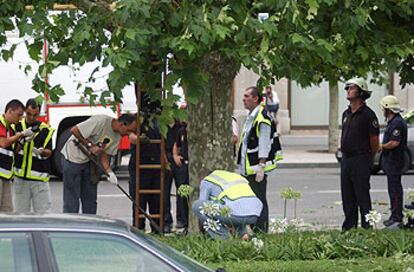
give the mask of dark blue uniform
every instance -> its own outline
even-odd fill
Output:
[[[341,150],[343,154],[341,162],[341,194],[345,219],[342,226],[342,230],[346,230],[357,227],[358,219],[358,210],[360,211],[361,217],[361,224],[363,228],[368,228],[369,224],[365,219],[365,215],[371,210],[370,187],[370,175],[372,164],[372,159],[370,141],[371,136],[379,135],[379,129],[378,120],[375,113],[365,104],[352,114],[351,108],[346,109],[342,116]]]
[[[390,219],[395,222],[402,222],[403,216],[402,212],[403,200],[403,191],[401,181],[401,177],[405,163],[406,158],[407,140],[407,124],[400,114],[396,114],[388,123],[384,135],[382,143],[385,144],[391,141],[396,141],[400,143],[395,149],[383,149],[382,153],[381,164],[382,168],[387,176],[388,190],[391,207],[391,215]]]
[[[164,187],[165,191],[164,196],[164,219],[166,230],[170,230],[172,226],[171,206],[170,197],[172,182],[174,178],[176,188],[179,188],[183,184],[189,184],[188,165],[188,147],[186,129],[186,125],[177,120],[173,127],[168,130],[166,143],[165,147],[166,151],[166,155],[171,168],[166,175]],[[176,200],[176,220],[177,228],[188,228],[188,207],[187,200],[177,195]],[[180,148],[181,154],[184,158],[183,164],[179,168],[175,163],[173,156],[173,147],[175,143]]]

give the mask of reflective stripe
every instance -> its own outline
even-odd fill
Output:
[[[6,176],[12,175],[12,171],[7,169],[5,169],[1,167],[0,166],[0,171],[1,173],[0,174],[4,174],[4,176],[8,175]]]
[[[52,135],[53,135],[55,130],[53,128],[45,126],[49,129],[49,132],[44,142],[43,148],[46,148],[47,145],[51,139]]]
[[[281,150],[279,151],[277,151],[275,156],[275,160],[278,161],[283,160],[283,154]]]
[[[239,184],[248,184],[248,181],[240,176],[238,175],[236,176],[239,176],[234,178],[236,179],[225,179],[221,176],[218,175],[213,172],[207,177],[205,178],[210,178],[216,180],[214,181],[218,181],[222,185],[223,189],[225,189],[231,186]]]
[[[19,155],[23,156],[21,164],[14,168],[15,174],[19,177],[23,179],[34,180],[39,181],[43,181],[47,182],[49,179],[49,172],[42,172],[49,168],[44,164],[47,163],[48,158],[43,156],[38,155],[33,153],[33,149],[35,145],[34,141],[24,143],[24,149],[19,152]],[[42,122],[39,127],[40,127],[40,131],[35,133],[35,140],[39,141],[39,140],[43,141],[41,147],[46,148],[55,130],[51,128],[46,124]],[[22,126],[18,129],[25,129],[27,126],[25,119],[22,119],[19,124]],[[46,132],[45,129],[47,129],[47,134],[43,134]],[[41,138],[38,137],[41,136]]]
[[[255,195],[249,186],[248,182],[245,178],[238,174],[222,170],[217,170],[203,179],[208,181],[220,187],[223,191],[214,199],[220,201],[225,197],[231,200],[236,200],[245,197],[254,197]]]
[[[10,157],[13,157],[13,151],[2,148],[0,148],[0,153]]]
[[[269,166],[274,166],[275,169],[276,167],[276,162],[273,160],[269,161],[266,161],[265,165],[264,167],[266,172],[266,168],[271,167]],[[259,167],[259,164],[254,165],[250,166],[251,169],[256,173]],[[268,169],[267,171],[269,171]]]
[[[40,179],[44,179],[49,177],[49,174],[48,173],[44,173],[32,170],[31,171],[31,175],[32,177],[36,177]]]
[[[247,149],[247,153],[254,153],[259,151],[259,147],[257,147],[253,149]]]

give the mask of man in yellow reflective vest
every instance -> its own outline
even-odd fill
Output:
[[[238,235],[244,240],[248,240],[247,225],[255,224],[263,206],[261,202],[256,196],[250,187],[248,182],[245,178],[238,174],[222,170],[216,170],[204,178],[200,185],[200,195],[198,200],[193,203],[192,209],[201,222],[205,231],[213,238],[218,239],[226,239],[230,237],[230,232],[229,227],[234,227]]]
[[[25,113],[25,117],[19,123],[15,125],[15,132],[23,131],[28,128],[37,128],[35,133],[30,141],[19,142],[15,151],[14,170],[15,177],[14,182],[15,211],[21,213],[30,212],[32,206],[34,212],[41,213],[46,213],[51,211],[51,196],[49,184],[49,177],[51,169],[49,157],[52,155],[52,142],[51,140],[54,130],[45,123],[38,121],[40,110],[40,105],[33,99],[29,99],[26,104]]]
[[[0,212],[13,212],[13,205],[11,191],[11,180],[13,177],[13,152],[14,144],[21,139],[32,136],[33,132],[29,129],[15,134],[10,125],[18,123],[24,112],[24,105],[18,100],[15,99],[8,102],[5,109],[5,114],[0,116]]]
[[[261,104],[262,96],[257,87],[253,86],[246,89],[244,93],[243,100],[244,106],[249,112],[242,130],[237,161],[239,168],[240,174],[248,180],[253,191],[263,204],[263,209],[259,218],[254,227],[255,231],[267,232],[268,226],[268,206],[266,197],[267,177],[266,173],[275,169],[277,165],[276,162],[281,159],[281,148],[275,123],[268,114]]]

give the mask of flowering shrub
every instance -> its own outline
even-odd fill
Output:
[[[192,193],[194,189],[189,185],[185,184],[181,184],[183,185],[180,185],[177,191],[177,194],[182,197],[189,198],[189,197]]]
[[[413,202],[414,202],[414,189],[410,188],[407,190],[406,196],[407,200]]]
[[[203,227],[205,231],[209,231],[209,230],[213,231],[217,231],[221,229],[220,228],[221,224],[220,224],[219,220],[216,220],[208,218],[203,224]]]
[[[374,210],[372,210],[367,214],[365,215],[365,219],[367,220],[369,224],[375,228],[376,228],[377,224],[381,221],[381,214],[378,212]]]
[[[297,216],[297,200],[301,198],[302,194],[301,192],[297,191],[295,191],[292,187],[288,187],[283,189],[282,189],[280,193],[281,198],[284,199],[284,218],[286,218],[287,214],[286,212],[287,208],[287,201],[293,199],[294,201],[294,215],[295,219]]]
[[[271,217],[269,224],[269,233],[273,234],[277,234],[286,232],[287,229],[289,224],[287,218],[280,219],[272,218]]]
[[[220,205],[217,203],[212,202],[208,201],[210,202],[204,202],[202,207],[200,207],[200,212],[205,215],[210,217],[214,217],[220,215]]]
[[[280,194],[282,198],[286,200],[293,199],[300,199],[302,195],[301,192],[297,191],[295,191],[292,187],[288,187],[283,189],[282,190]]]
[[[255,237],[250,241],[252,241],[255,251],[258,252],[262,251],[263,247],[264,247],[264,244],[263,240],[259,239]]]

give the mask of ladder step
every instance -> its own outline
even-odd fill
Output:
[[[141,189],[137,192],[139,192],[139,194],[161,194],[161,190],[159,189]]]
[[[159,218],[162,216],[159,214],[148,214],[148,217],[153,218]],[[143,214],[139,214],[138,217],[141,218],[145,218],[147,217]]]
[[[139,166],[141,170],[142,169],[161,169],[161,165],[159,164],[149,165],[151,164],[144,164]]]

